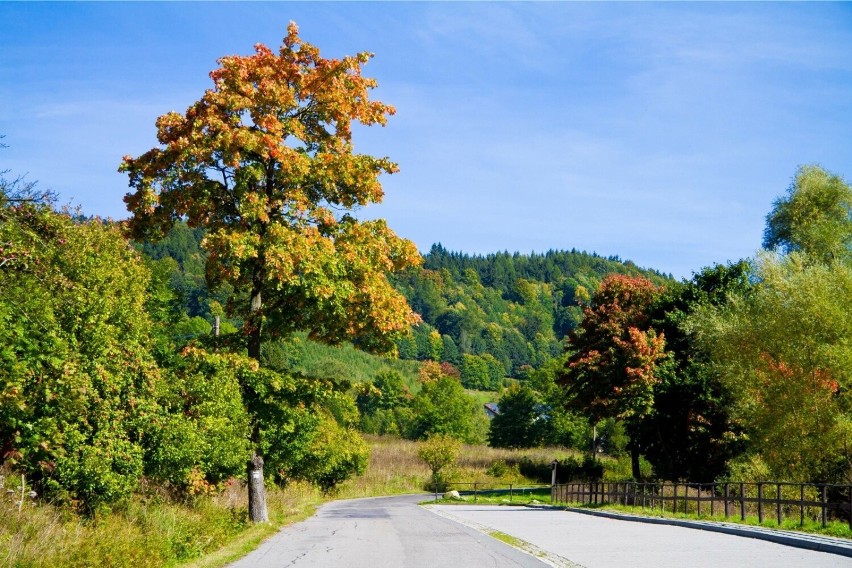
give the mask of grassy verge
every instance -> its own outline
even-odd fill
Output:
[[[489,505],[523,505],[550,504],[550,491],[549,487],[529,488],[521,488],[477,491],[475,495],[472,491],[464,491],[458,499],[439,497],[438,504],[455,504],[466,505],[474,503]],[[434,503],[434,500],[424,500],[423,504]]]
[[[316,488],[303,484],[292,484],[285,488],[267,486],[271,523],[264,525],[251,525],[247,520],[247,498],[244,485],[236,482],[219,494],[188,501],[176,501],[158,488],[148,488],[124,503],[89,520],[78,516],[68,509],[28,498],[19,512],[17,502],[21,492],[14,490],[16,477],[5,471],[5,486],[0,487],[0,568],[119,566],[133,567],[188,566],[195,568],[209,568],[222,566],[252,550],[264,539],[286,525],[307,518],[325,500],[423,492],[430,477],[429,468],[417,457],[418,443],[394,438],[368,436],[372,456],[366,474],[343,483],[333,495],[324,496]],[[550,462],[554,455],[566,453],[558,449],[502,450],[479,446],[463,446],[452,478],[457,481],[473,481],[503,485],[529,483],[514,467],[503,467],[524,456],[534,460]],[[512,501],[535,500],[543,502],[543,496],[515,495]]]
[[[191,502],[177,502],[156,491],[141,493],[108,511],[101,511],[93,518],[83,518],[72,513],[69,509],[35,501],[27,502],[19,510],[16,502],[6,499],[0,503],[0,567],[109,566],[174,566],[203,558],[205,562],[193,564],[199,566],[218,566],[240,556],[283,525],[308,517],[323,498],[317,490],[304,484],[294,484],[285,489],[269,487],[268,499],[272,522],[267,525],[248,524],[245,488],[234,484],[218,495],[196,499]]]

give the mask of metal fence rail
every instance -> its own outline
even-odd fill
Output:
[[[741,520],[745,520],[747,514],[756,514],[760,523],[768,516],[774,515],[779,526],[785,518],[790,518],[798,512],[799,525],[804,525],[806,517],[821,521],[824,528],[830,518],[847,521],[852,529],[852,485],[776,482],[670,483],[614,482],[576,482],[551,485],[551,499],[552,503],[616,504],[677,513],[694,513],[700,517],[704,516],[729,518],[738,514]]]

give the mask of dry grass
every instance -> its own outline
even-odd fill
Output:
[[[176,502],[161,491],[150,489],[110,512],[103,512],[94,519],[83,519],[63,508],[27,498],[20,512],[16,504],[20,497],[20,480],[6,471],[4,481],[0,486],[0,568],[49,567],[118,566],[137,567],[187,565],[197,568],[221,566],[245,554],[284,525],[306,518],[326,499],[314,488],[305,484],[292,484],[284,488],[268,487],[268,500],[271,522],[267,525],[251,525],[246,521],[247,499],[245,487],[236,482],[216,496],[198,499],[191,503]],[[371,448],[371,458],[365,475],[342,484],[332,498],[350,498],[422,492],[430,476],[430,469],[417,457],[418,443],[391,437],[366,436]],[[487,474],[490,467],[499,462],[517,462],[522,457],[547,462],[570,454],[563,449],[504,450],[478,446],[463,446],[453,476],[453,481],[489,483],[524,483],[512,467],[500,478]]]
[[[392,437],[365,436],[371,447],[371,457],[367,470],[363,476],[348,481],[342,485],[336,495],[341,498],[351,498],[417,492],[423,492],[430,479],[430,469],[417,455],[419,443]],[[567,456],[580,455],[562,448],[539,448],[519,450],[498,449],[485,446],[463,445],[451,477],[453,482],[476,482],[485,484],[514,483],[533,483],[518,474],[516,468],[511,468],[501,477],[489,475],[488,470],[496,463],[516,463],[525,457],[535,462],[550,463],[554,458],[563,459]]]
[[[100,512],[94,519],[81,518],[64,508],[28,499],[18,511],[19,481],[7,475],[0,502],[0,567],[71,567],[112,566],[145,567],[173,566],[200,558],[206,560],[197,566],[220,566],[252,549],[264,538],[282,526],[309,516],[323,499],[317,490],[305,484],[295,484],[283,489],[270,487],[268,502],[272,522],[268,525],[251,526],[247,521],[247,498],[244,486],[236,483],[212,498],[201,498],[192,503],[175,502],[156,490],[139,495],[111,511]]]

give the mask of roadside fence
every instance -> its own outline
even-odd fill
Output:
[[[726,518],[738,516],[743,520],[756,514],[759,524],[774,516],[779,526],[784,519],[797,518],[803,526],[806,518],[820,522],[824,528],[829,520],[846,520],[852,529],[852,485],[776,482],[726,482],[722,483],[654,482],[577,482],[551,485],[551,503],[595,505],[616,504],[647,509],[714,517],[722,516]]]

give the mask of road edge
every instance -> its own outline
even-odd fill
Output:
[[[835,554],[852,558],[852,541],[817,535],[727,523],[720,522],[652,517],[641,515],[609,511],[547,505],[526,505],[529,507],[558,509],[583,514],[620,520],[653,524],[669,525],[702,530],[767,541],[792,547]]]

